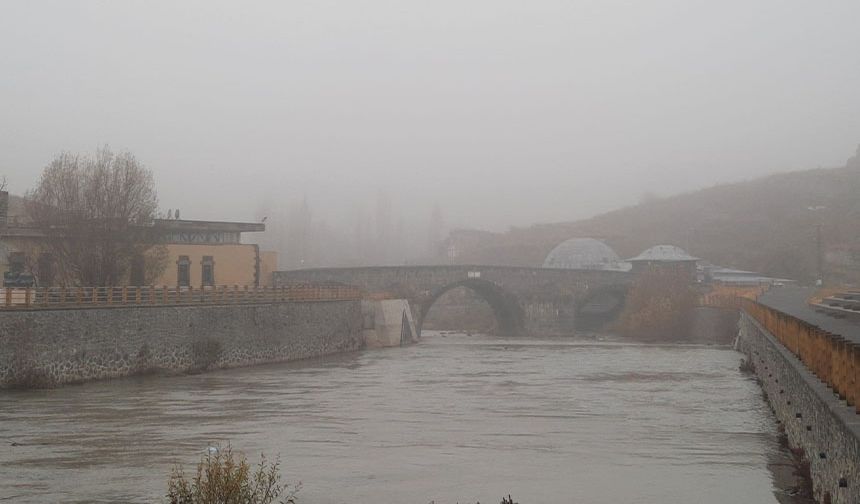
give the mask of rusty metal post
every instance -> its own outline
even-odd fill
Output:
[[[848,375],[847,380],[846,399],[848,406],[855,406],[857,399],[857,389],[856,376],[857,372],[856,368],[855,355],[857,347],[854,343],[849,343],[846,347],[846,353],[845,357],[847,364]]]
[[[844,381],[845,375],[844,364],[842,360],[842,354],[845,343],[845,340],[840,337],[836,337],[834,347],[834,355],[833,357],[836,364],[835,383],[835,391],[838,397],[843,400],[845,399],[845,385]]]
[[[854,374],[854,386],[855,412],[860,415],[860,346],[856,345],[853,348]]]

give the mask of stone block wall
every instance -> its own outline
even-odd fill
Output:
[[[777,418],[784,428],[790,446],[801,449],[809,462],[815,497],[818,502],[830,502],[834,504],[860,503],[860,416],[812,373],[789,351],[751,317],[742,312],[737,346],[752,364]]]
[[[190,372],[300,359],[363,348],[361,301],[334,301],[210,306],[130,307],[0,312],[0,387],[47,386],[155,372]]]

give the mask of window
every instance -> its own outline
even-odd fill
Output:
[[[9,271],[16,274],[24,272],[26,268],[26,258],[24,253],[20,252],[11,252],[8,257],[8,263]]]
[[[178,258],[177,264],[177,285],[181,287],[187,287],[191,285],[190,278],[190,268],[191,264],[188,256],[183,255]]]
[[[203,256],[202,265],[202,286],[215,286],[214,261],[212,256]]]

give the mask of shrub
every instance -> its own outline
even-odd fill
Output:
[[[229,444],[225,449],[213,449],[198,462],[196,474],[190,481],[184,473],[181,467],[174,469],[168,483],[167,499],[170,504],[272,504],[278,499],[280,504],[295,504],[300,484],[292,487],[280,483],[279,460],[270,464],[263,455],[259,464],[252,469],[245,456],[234,454]]]
[[[6,387],[14,389],[46,389],[55,387],[57,384],[54,378],[44,370],[31,363],[22,361],[16,364],[20,370],[15,373],[10,371],[6,380]]]
[[[14,389],[46,389],[55,387],[57,383],[54,377],[40,364],[35,351],[30,344],[17,347],[13,346],[11,350],[12,354],[11,360],[4,376],[0,373],[0,383],[5,383],[6,387]]]

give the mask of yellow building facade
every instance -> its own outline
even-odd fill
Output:
[[[120,284],[136,286],[146,285],[191,287],[222,286],[271,286],[273,273],[278,267],[277,252],[261,251],[257,244],[242,242],[242,234],[266,231],[264,223],[252,223],[166,219],[157,219],[149,226],[154,246],[143,256],[157,256],[163,269],[151,269],[148,257],[141,257],[136,260],[125,280]],[[51,254],[47,242],[50,238],[40,229],[26,222],[19,223],[5,215],[9,195],[0,191],[0,269],[4,274],[4,285],[10,287],[42,287],[75,285],[74,280],[64,273]]]
[[[263,223],[247,223],[158,219],[153,226],[163,238],[163,246],[167,252],[166,266],[155,284],[200,287],[222,285],[271,286],[272,271],[277,270],[277,254],[273,252],[261,252],[258,245],[241,243],[241,234],[247,232],[260,232],[266,230]]]

